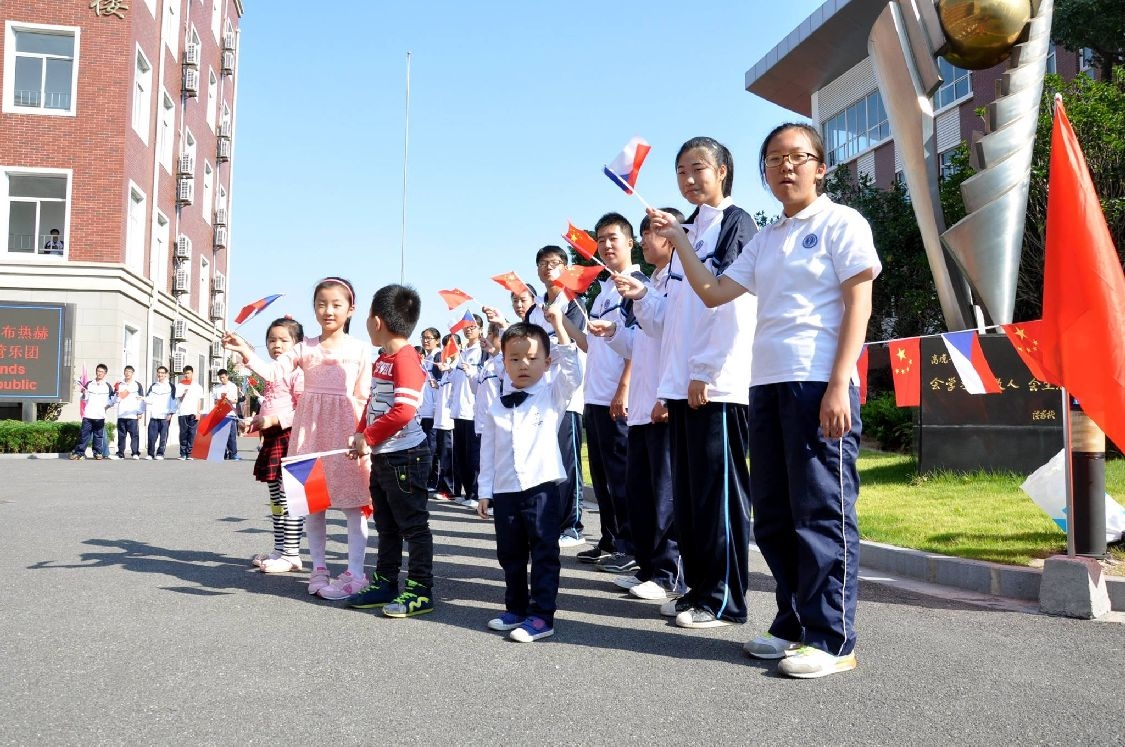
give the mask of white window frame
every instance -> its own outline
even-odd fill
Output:
[[[841,164],[848,163],[885,142],[890,138],[890,131],[888,115],[879,90],[875,89],[858,98],[842,110],[824,120],[820,128],[825,146],[826,167],[833,168]],[[842,131],[848,137],[840,143],[832,136],[837,130]],[[842,117],[845,125],[841,128],[831,126]],[[853,132],[848,120],[856,120],[856,127]],[[858,124],[860,112],[864,115],[862,128]],[[878,119],[881,110],[882,118]]]
[[[140,350],[139,346],[140,340],[139,329],[131,324],[125,324],[123,328],[122,369],[126,366],[133,366],[135,372],[138,367],[138,360],[140,356]]]
[[[217,42],[220,41],[220,35],[222,15],[222,0],[212,0],[212,11],[211,26],[214,37]]]
[[[217,127],[216,122],[218,91],[218,79],[213,68],[208,67],[208,89],[206,107],[206,114],[207,122],[212,132],[217,132]]]
[[[200,316],[205,319],[209,319],[210,291],[210,263],[206,257],[200,256],[198,284],[197,288],[199,292],[198,308]]]
[[[943,58],[938,58],[939,69],[942,73],[944,81],[940,87],[935,91],[932,100],[935,113],[948,109],[972,98],[973,94],[973,85],[971,71],[957,67]],[[954,95],[956,86],[962,80],[966,81],[967,92],[959,96]],[[954,96],[942,103],[941,99],[946,95]],[[949,93],[952,89],[953,93]]]
[[[185,128],[182,149],[183,154],[190,154],[192,157],[193,162],[197,153],[197,142],[192,132],[189,128]]]
[[[7,113],[32,114],[42,116],[77,116],[78,83],[80,66],[81,27],[10,21],[5,23],[4,47],[3,102],[0,111]],[[66,109],[50,109],[42,107],[16,106],[14,99],[16,43],[15,45],[15,31],[51,33],[73,37],[72,75],[70,97],[70,106]]]
[[[149,132],[151,128],[152,96],[152,88],[153,72],[151,63],[141,47],[137,44],[135,62],[133,98],[132,125],[134,130],[146,146],[148,145]]]
[[[212,223],[212,215],[215,175],[214,169],[209,161],[205,159],[203,164],[202,211],[205,222],[209,225]]]
[[[149,386],[157,381],[157,369],[161,366],[169,367],[168,361],[164,360],[164,348],[165,338],[153,334],[151,341],[152,358],[150,362],[149,381]],[[169,370],[169,377],[172,375]]]
[[[48,260],[64,260],[69,258],[70,244],[69,230],[71,221],[73,174],[72,169],[44,168],[31,168],[0,165],[0,236],[5,236],[4,242],[0,249],[0,257],[5,261],[27,261],[38,262]],[[40,254],[43,242],[39,242],[39,235],[37,231],[36,246],[29,252],[9,251],[7,236],[9,230],[10,212],[10,193],[9,176],[61,176],[66,178],[66,194],[64,206],[64,224],[61,228],[60,235],[64,243],[64,253],[62,257]],[[39,229],[45,228],[40,224]]]
[[[167,216],[160,210],[154,210],[150,234],[151,238],[150,260],[151,274],[150,279],[158,290],[167,292],[168,275],[170,256],[172,251],[170,231],[170,222]]]
[[[174,145],[176,130],[176,105],[175,100],[164,87],[161,87],[161,93],[159,113],[159,120],[157,126],[157,158],[167,173],[173,173],[174,163]]]
[[[126,234],[124,264],[139,274],[143,275],[148,211],[147,194],[131,179],[128,184],[126,210]]]
[[[164,2],[165,11],[163,15],[162,26],[162,37],[174,60],[178,60],[179,50],[180,35],[179,14],[179,4],[178,0],[174,0]]]

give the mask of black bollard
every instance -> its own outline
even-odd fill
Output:
[[[1073,523],[1074,548],[1076,555],[1100,558],[1104,558],[1107,551],[1105,513],[1105,434],[1081,409],[1077,401],[1071,399],[1070,424],[1071,454],[1071,488],[1073,492],[1073,512],[1067,520]]]

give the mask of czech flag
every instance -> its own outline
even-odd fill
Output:
[[[598,243],[585,231],[576,227],[570,222],[568,222],[568,231],[562,236],[572,248],[579,254],[588,260],[594,260],[598,249]]]
[[[559,277],[552,281],[554,285],[561,288],[570,293],[572,298],[584,293],[605,268],[601,265],[584,266],[580,265],[570,265],[561,269]]]
[[[957,332],[943,333],[942,337],[955,367],[966,390],[971,394],[994,394],[1002,391],[993,372],[990,368],[984,355],[976,332],[971,330]]]
[[[459,289],[456,288],[448,290],[439,290],[438,293],[447,304],[449,311],[468,301],[472,300],[472,297]]]
[[[499,284],[511,293],[521,295],[524,293],[530,293],[530,289],[514,271],[511,271],[503,274],[491,277],[491,279]]]
[[[652,147],[643,138],[635,137],[628,142],[624,148],[610,164],[604,167],[604,173],[627,194],[632,194],[642,165]]]
[[[284,294],[274,294],[253,302],[243,307],[234,320],[236,324],[242,324],[258,314]]]
[[[292,461],[283,461],[281,466],[283,487],[285,492],[289,515],[294,518],[298,518],[325,511],[331,504],[326,476],[321,458],[317,455],[306,458],[297,458]]]
[[[235,419],[229,416],[233,409],[232,404],[224,398],[219,400],[213,409],[199,421],[196,439],[191,454],[194,459],[213,461],[223,461],[229,433],[229,429],[235,425]]]
[[[467,310],[466,311],[462,318],[454,323],[450,328],[450,333],[454,334],[467,327],[472,326],[476,323],[476,321],[471,311]]]

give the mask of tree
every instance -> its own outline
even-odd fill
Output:
[[[1052,39],[1074,53],[1084,48],[1091,50],[1094,64],[1103,80],[1111,80],[1113,67],[1125,64],[1125,4],[1120,0],[1062,0],[1054,5],[1052,28]]]

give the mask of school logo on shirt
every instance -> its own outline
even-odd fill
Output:
[[[818,242],[818,236],[815,234],[806,235],[802,242],[802,246],[807,249],[810,249],[816,246]]]
[[[704,241],[701,239],[696,242],[694,246],[694,250],[697,252],[701,250],[702,249],[704,245]]]

